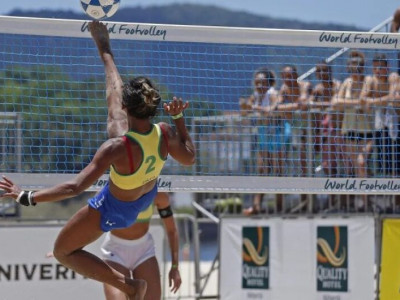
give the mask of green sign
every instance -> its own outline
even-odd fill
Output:
[[[318,226],[317,229],[317,271],[317,291],[332,292],[348,292],[348,230],[347,226]]]
[[[243,227],[242,230],[242,289],[269,289],[269,227]]]

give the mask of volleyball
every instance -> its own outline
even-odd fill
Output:
[[[94,19],[99,20],[108,18],[114,15],[118,9],[119,8],[120,0],[80,0],[82,8],[87,15]]]

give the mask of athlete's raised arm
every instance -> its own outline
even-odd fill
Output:
[[[100,57],[104,63],[106,80],[106,96],[108,109],[107,130],[109,138],[120,136],[128,131],[128,119],[126,110],[123,109],[122,99],[123,87],[123,82],[114,61],[114,57],[111,48],[108,30],[104,24],[97,21],[93,21],[89,25],[90,32],[99,52]]]

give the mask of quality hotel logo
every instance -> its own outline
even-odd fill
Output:
[[[269,289],[269,261],[268,257],[269,241],[269,227],[242,227],[242,234],[242,288],[247,289]]]
[[[317,291],[344,292],[348,291],[348,233],[347,226],[317,226]]]

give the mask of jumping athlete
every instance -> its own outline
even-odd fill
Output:
[[[195,149],[184,122],[183,112],[189,104],[175,97],[172,101],[163,105],[164,111],[172,117],[175,128],[166,123],[153,124],[151,120],[156,114],[161,98],[158,91],[147,77],[137,77],[124,84],[115,64],[106,26],[98,21],[94,21],[89,24],[89,28],[105,67],[106,83],[106,96],[109,109],[107,127],[109,139],[100,146],[90,163],[73,179],[50,188],[35,191],[24,191],[10,179],[3,176],[0,186],[5,192],[1,197],[11,197],[23,205],[36,205],[37,203],[58,201],[76,196],[88,188],[109,169],[110,175],[108,184],[67,222],[56,239],[53,252],[57,260],[65,266],[84,276],[110,285],[122,291],[128,299],[143,300],[146,292],[146,281],[130,278],[112,268],[100,258],[84,250],[85,246],[98,239],[103,233],[114,229],[129,227],[134,223],[139,213],[147,208],[153,201],[157,193],[157,179],[169,154],[180,163],[184,165],[192,165],[195,160]]]

